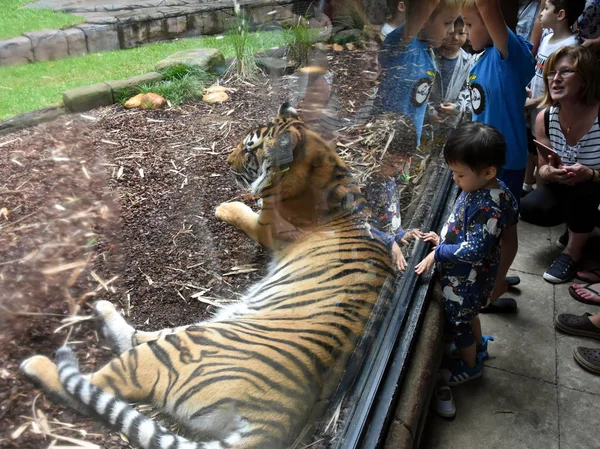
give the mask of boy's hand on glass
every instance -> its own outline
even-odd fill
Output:
[[[399,245],[395,242],[394,242],[392,246],[392,258],[393,264],[398,270],[402,271],[407,267],[407,263]]]
[[[415,266],[415,270],[416,274],[420,275],[424,273],[424,272],[428,272],[433,266],[435,262],[435,253],[436,252],[432,251],[420,262]]]
[[[445,115],[449,115],[453,114],[455,107],[456,106],[452,103],[441,103],[440,106],[440,111]]]
[[[402,238],[401,239],[401,243],[404,245],[408,245],[410,240],[418,238],[421,238],[422,236],[420,229],[413,229],[411,230],[406,232]]]
[[[430,232],[423,234],[422,237],[423,241],[427,242],[431,242],[434,246],[438,246],[440,242],[439,236],[435,233],[435,232],[431,231]]]

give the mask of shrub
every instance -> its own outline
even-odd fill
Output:
[[[260,70],[256,64],[255,55],[256,49],[250,38],[249,31],[249,19],[245,11],[241,10],[236,0],[234,0],[235,19],[232,21],[226,34],[229,36],[231,44],[233,48],[235,57],[234,61],[228,69],[228,72],[237,76],[242,79],[247,79],[251,80],[256,78]]]
[[[287,46],[288,44],[288,55],[290,60],[294,61],[297,67],[305,66],[308,64],[312,48],[311,37],[312,31],[309,27],[307,19],[300,17],[297,24],[289,30]]]

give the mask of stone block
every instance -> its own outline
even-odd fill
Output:
[[[264,70],[268,75],[275,76],[282,76],[286,74],[290,74],[294,72],[295,68],[294,64],[287,61],[287,60],[269,57],[264,57],[260,58],[256,58],[256,62],[258,66]]]
[[[212,48],[206,48],[204,49],[192,49],[178,52],[159,62],[156,66],[156,70],[159,71],[168,67],[180,64],[193,67],[198,67],[210,72],[216,73],[219,68],[224,67],[224,58],[222,54],[219,50]]]
[[[68,56],[68,45],[66,37],[62,30],[41,30],[43,31],[30,32],[24,33],[24,36],[30,39],[31,41],[35,61],[45,61],[61,59]]]
[[[113,103],[112,90],[108,84],[104,83],[99,83],[93,85],[72,89],[63,93],[63,101],[65,105],[70,112],[84,112],[98,107],[107,106]]]
[[[119,26],[119,38],[120,44],[122,49],[134,48],[149,42],[149,37],[148,22],[133,22]]]
[[[165,32],[164,19],[154,20],[148,22],[148,42],[162,41],[165,37]]]
[[[106,84],[111,88],[112,92],[113,102],[117,102],[120,94],[124,93],[134,88],[143,84],[147,84],[159,81],[163,79],[163,77],[160,73],[156,72],[151,72],[146,74],[135,76],[120,80],[106,81]]]
[[[187,30],[187,16],[179,16],[177,17],[170,17],[165,19],[165,30],[168,36],[175,36],[179,35],[183,33]]]
[[[69,56],[74,56],[86,54],[87,52],[86,36],[82,30],[77,28],[70,28],[63,31],[67,40],[68,50]]]
[[[86,37],[88,52],[93,53],[97,52],[115,50],[120,48],[118,34],[115,25],[102,25],[84,24],[77,27],[83,31]]]
[[[0,41],[0,66],[20,65],[35,61],[34,58],[32,44],[30,39],[24,36],[20,36],[9,40]]]
[[[202,23],[202,35],[211,35],[223,33],[225,29],[225,19],[224,14],[220,11],[216,11],[208,11],[203,14]]]

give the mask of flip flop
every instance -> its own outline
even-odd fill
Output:
[[[575,275],[576,278],[587,283],[596,283],[600,282],[600,267],[597,268],[577,271]]]
[[[578,286],[578,288],[586,290],[594,294],[599,297],[598,301],[587,299],[583,297],[577,293],[577,289],[573,286],[569,286],[568,290],[571,297],[577,301],[581,302],[581,303],[600,306],[600,291],[590,288],[591,285],[598,284],[598,282],[592,282],[582,286]]]
[[[519,282],[521,281],[519,276],[506,276],[505,279],[505,283],[506,283],[508,287],[513,287],[521,283]]]
[[[503,297],[498,299],[491,304],[485,307],[480,308],[480,313],[507,313],[511,314],[513,313],[517,313],[518,309],[516,300],[512,298],[505,298]]]

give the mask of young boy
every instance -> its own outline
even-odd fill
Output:
[[[416,129],[418,146],[419,144],[428,99],[437,69],[431,48],[440,46],[444,38],[453,28],[453,24],[459,13],[462,0],[420,0],[407,3],[406,13],[407,21],[401,26],[389,34],[383,43],[379,57],[383,78],[379,88],[375,104],[380,112],[392,111],[406,114],[412,121]]]
[[[504,21],[498,0],[465,0],[462,14],[473,49],[479,52],[469,78],[473,112],[473,121],[480,121],[494,127],[503,135],[507,145],[506,161],[498,175],[519,201],[528,157],[526,125],[523,119],[523,110],[526,98],[526,88],[534,73],[534,60],[530,50],[532,44],[513,34]],[[517,221],[517,214],[515,220],[506,230],[503,237],[502,248],[502,258],[498,273],[497,281],[491,296],[492,306],[486,311],[516,311],[516,301],[511,298],[506,298],[496,304],[492,303],[507,291],[508,286],[506,275],[518,250]],[[514,285],[520,281],[517,277],[510,284]]]
[[[438,133],[453,129],[463,121],[470,121],[472,113],[470,101],[470,93],[467,82],[473,63],[473,57],[462,48],[467,39],[467,34],[462,17],[460,15],[454,23],[454,30],[443,40],[442,44],[436,51],[440,76],[440,82],[436,82],[436,87],[432,92],[430,104],[430,115],[433,122],[437,123]]]
[[[439,237],[433,232],[425,234],[423,239],[436,245],[435,249],[414,268],[419,275],[429,270],[436,261],[443,293],[446,319],[455,332],[455,340],[462,362],[445,375],[450,386],[457,385],[482,375],[482,359],[487,350],[487,341],[483,341],[478,316],[481,307],[487,304],[498,272],[500,257],[500,240],[507,225],[513,222],[517,213],[517,201],[505,184],[496,178],[498,172],[505,162],[506,144],[501,134],[494,128],[479,122],[469,122],[461,125],[450,135],[444,149],[444,157],[452,172],[456,183],[462,190],[452,212]]]
[[[406,6],[404,1],[388,0],[387,5],[388,9],[391,13],[390,18],[387,22],[383,24],[381,28],[380,33],[383,39],[385,39],[389,33],[393,31],[404,23],[406,19]]]
[[[553,53],[563,47],[580,44],[580,39],[573,32],[571,28],[583,11],[585,4],[585,0],[547,0],[539,17],[542,28],[552,31],[542,39],[536,55],[535,74],[530,84],[530,98],[526,99],[525,107],[529,114],[529,124],[531,133],[535,139],[535,122],[537,115],[541,109],[537,107],[545,95],[545,86],[542,73],[546,59]],[[531,191],[534,180],[533,176],[536,163],[537,152],[535,150],[529,157],[523,189],[524,193]]]

